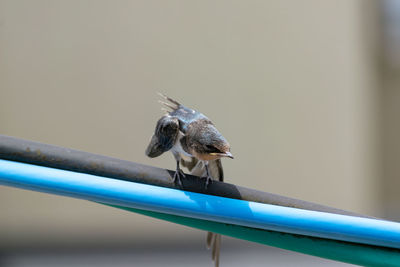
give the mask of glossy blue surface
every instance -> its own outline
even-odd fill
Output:
[[[389,247],[400,248],[400,223],[319,212],[291,208],[238,200],[172,189],[124,181],[91,175],[4,160],[0,160],[0,184],[44,192],[63,195],[122,206],[142,209],[196,218],[270,230],[355,242]]]

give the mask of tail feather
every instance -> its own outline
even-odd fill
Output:
[[[207,235],[207,249],[211,249],[212,251],[212,260],[214,261],[215,265],[215,267],[218,267],[219,265],[220,250],[221,244],[221,235],[216,233],[208,232]]]
[[[212,252],[212,258],[215,264],[215,267],[218,267],[219,265],[220,252],[221,240],[221,235],[219,234],[212,234],[215,235],[213,247]]]
[[[212,255],[212,259],[215,263],[215,267],[219,267],[219,262],[221,242],[221,235],[216,233],[208,232],[206,239],[206,243],[207,249],[211,249]],[[206,171],[203,161],[193,160],[190,162],[186,162],[182,165],[190,168],[190,174],[198,176],[206,176]],[[220,159],[209,162],[209,168],[210,174],[214,180],[224,181],[222,165]]]
[[[211,232],[207,232],[206,245],[207,249],[210,249],[213,243],[213,241],[215,238],[215,234],[214,234]]]

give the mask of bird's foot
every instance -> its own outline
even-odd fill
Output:
[[[212,177],[209,175],[206,176],[201,178],[205,179],[205,189],[207,189],[209,184],[211,184],[213,181]]]
[[[177,168],[175,173],[174,174],[173,178],[173,182],[178,184],[181,188],[183,187],[182,180],[182,178],[186,177],[183,171],[179,168]]]

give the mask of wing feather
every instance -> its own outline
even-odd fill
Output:
[[[171,149],[175,143],[178,137],[179,129],[179,123],[178,119],[167,114],[160,118],[156,126],[155,131],[146,150],[146,155],[153,158],[158,156],[167,151]]]

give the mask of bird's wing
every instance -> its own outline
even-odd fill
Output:
[[[179,120],[175,117],[169,116],[171,115],[166,114],[158,120],[154,133],[146,150],[146,155],[152,158],[156,157],[167,151],[171,149],[175,143],[178,137],[179,131]]]
[[[216,233],[208,232],[206,242],[207,240],[207,248],[212,250],[212,258],[215,264],[215,267],[219,267],[219,261],[221,241],[221,235]],[[200,176],[201,177],[206,175],[206,170],[203,162],[196,159],[197,158],[192,158],[191,161],[181,161],[183,166],[187,167],[192,175]],[[216,159],[218,160],[209,161],[209,171],[211,176],[214,180],[223,181],[224,177],[222,165],[220,159]]]

